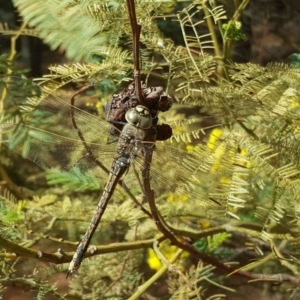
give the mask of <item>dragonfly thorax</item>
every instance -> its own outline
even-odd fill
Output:
[[[126,141],[127,144],[135,144],[137,140],[138,141],[143,141],[146,135],[146,130],[144,129],[142,129],[129,123],[126,124],[125,124],[122,130],[121,135],[119,142],[124,141]]]
[[[125,115],[125,118],[128,123],[136,127],[143,129],[147,129],[151,127],[152,123],[152,118],[149,110],[147,107],[140,105],[137,106],[128,110]]]
[[[121,161],[125,165],[130,165],[131,161],[135,159],[137,155],[138,156],[143,156],[145,150],[143,144],[143,140],[145,139],[146,135],[146,129],[142,129],[131,124],[127,123],[126,123],[123,128],[120,137],[118,141],[117,153],[117,158],[123,157],[121,158],[124,160],[120,160],[119,166],[120,165],[121,167]]]

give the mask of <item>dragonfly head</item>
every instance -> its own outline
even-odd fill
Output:
[[[146,107],[141,105],[137,105],[137,106],[128,110],[125,115],[125,118],[128,123],[134,126],[138,127],[142,129],[147,129],[151,127],[152,123],[152,118],[149,109]]]

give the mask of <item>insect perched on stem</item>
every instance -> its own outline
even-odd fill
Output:
[[[16,151],[46,169],[56,168],[69,171],[77,168],[82,172],[101,178],[108,177],[104,190],[88,228],[77,248],[68,270],[68,276],[74,275],[78,269],[87,251],[93,235],[100,221],[117,185],[121,186],[127,194],[146,215],[154,220],[157,227],[173,244],[228,271],[228,268],[201,253],[195,248],[181,235],[176,235],[176,231],[167,224],[161,216],[154,200],[154,192],[152,188],[165,196],[164,202],[170,195],[177,199],[168,205],[176,212],[189,206],[185,199],[190,198],[193,207],[197,207],[204,215],[208,215],[210,210],[215,210],[221,207],[218,202],[208,197],[208,192],[202,189],[197,180],[205,170],[199,168],[201,157],[198,153],[191,153],[160,143],[172,137],[172,130],[170,124],[159,124],[158,113],[167,111],[172,105],[172,99],[164,92],[162,87],[148,87],[141,82],[139,64],[139,38],[141,26],[136,23],[134,0],[127,0],[128,9],[133,33],[134,55],[134,81],[125,89],[121,93],[113,95],[105,107],[107,120],[103,120],[80,109],[75,106],[75,98],[91,86],[85,87],[73,95],[70,104],[53,95],[46,96],[34,110],[19,121],[0,125],[3,142]],[[150,211],[134,196],[130,189],[138,187],[149,204]],[[91,250],[96,253],[95,246]]]

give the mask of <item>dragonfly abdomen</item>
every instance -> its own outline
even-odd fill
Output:
[[[77,271],[86,252],[90,243],[92,237],[97,228],[98,225],[105,211],[107,205],[115,189],[118,182],[123,175],[130,166],[130,159],[123,157],[119,157],[114,160],[107,183],[104,189],[103,193],[99,202],[97,208],[86,232],[81,242],[78,246],[75,254],[74,255],[69,267],[68,276],[73,274]]]
[[[95,213],[83,238],[76,251],[70,264],[68,274],[67,276],[75,274],[81,263],[90,243],[92,237],[105,211],[107,205],[115,189],[117,184],[120,179],[128,169],[132,160],[136,157],[138,151],[140,152],[139,146],[141,146],[141,141],[146,137],[146,130],[152,125],[152,119],[150,113],[146,107],[139,106],[129,111],[128,119],[126,119],[129,123],[125,124],[119,138],[117,150],[117,154],[112,164],[109,177],[98,205]]]

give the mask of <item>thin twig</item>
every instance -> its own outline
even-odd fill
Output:
[[[66,252],[62,254],[61,250],[54,253],[49,253],[32,249],[26,248],[6,239],[0,235],[0,244],[3,248],[12,253],[11,258],[16,257],[25,257],[37,259],[44,262],[49,262],[57,264],[67,263],[71,261],[75,253],[76,252]],[[114,253],[124,251],[140,249],[145,248],[151,248],[155,240],[161,242],[166,239],[163,235],[158,238],[156,238],[131,242],[114,243],[106,245],[97,246],[95,251],[92,252],[88,251],[84,257],[91,257],[97,255],[110,253]]]
[[[140,286],[139,286],[137,290],[128,300],[131,300],[140,299],[140,296],[151,286],[166,272],[167,272],[168,268],[167,265],[163,265],[152,277]],[[169,261],[170,263],[174,263],[175,262],[179,259],[183,252],[180,248],[175,254]]]
[[[79,245],[78,244],[77,242],[73,242],[71,241],[65,240],[62,238],[58,238],[47,235],[48,232],[52,230],[55,224],[59,219],[57,217],[53,217],[50,222],[48,226],[45,229],[43,233],[37,233],[31,230],[28,231],[28,234],[31,234],[37,237],[32,240],[25,243],[27,244],[23,244],[21,245],[28,248],[31,247],[41,240],[42,239],[47,239],[55,242],[67,244],[75,246]]]
[[[7,61],[11,63],[14,59],[17,53],[16,48],[16,44],[17,40],[21,35],[23,30],[24,30],[28,23],[26,22],[24,22],[17,33],[11,39],[11,47],[10,45],[11,51],[9,57],[8,56]],[[7,90],[8,89],[3,89],[3,91],[0,98],[0,112],[4,111],[3,110],[3,103],[6,96]],[[7,71],[7,75],[11,74],[13,70],[9,69]]]
[[[113,286],[116,285],[117,282],[121,280],[123,273],[125,269],[126,264],[131,256],[132,252],[133,251],[128,251],[128,252],[122,263],[122,264],[121,268],[117,277],[103,292],[99,297],[99,299],[102,299],[107,292],[112,289]]]
[[[165,265],[167,265],[169,271],[177,273],[183,280],[192,291],[194,289],[193,285],[189,282],[188,278],[181,272],[180,267],[174,265],[170,263],[160,250],[158,247],[158,241],[154,241],[153,245],[153,249],[157,256],[163,261]]]
[[[120,281],[124,272],[127,261],[128,261],[132,254],[132,251],[128,251],[128,252],[122,263],[122,265],[117,278],[108,286],[100,296],[99,299],[102,299],[107,292],[112,289],[113,286],[119,281]],[[135,242],[136,240],[137,234],[138,224],[137,225],[135,228]]]
[[[232,40],[228,39],[227,35],[228,35],[229,30],[231,30],[231,28],[235,23],[237,21],[241,14],[248,4],[250,0],[243,0],[242,2],[236,10],[232,18],[229,22],[227,26],[227,29],[222,36],[223,36],[223,54],[224,70],[226,77],[227,81],[228,80],[230,79],[226,65],[230,55],[230,52],[232,44]]]

